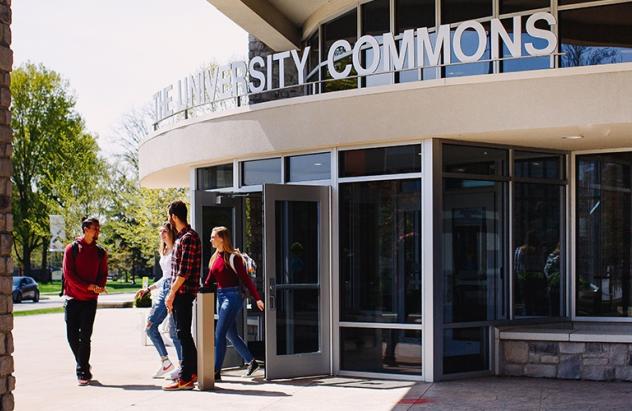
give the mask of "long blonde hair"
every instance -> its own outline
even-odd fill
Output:
[[[224,253],[223,258],[226,265],[230,264],[230,255],[235,253],[239,254],[239,250],[235,249],[233,246],[231,237],[230,232],[227,227],[221,226],[217,226],[212,229],[212,233],[220,237],[223,241],[223,249]],[[210,259],[209,264],[209,269],[212,268],[214,262],[219,255],[219,251],[216,249]]]
[[[167,231],[168,235],[170,237],[172,244],[171,243],[172,248],[177,235],[175,228],[168,222],[167,222],[162,225],[161,230],[164,229]],[[159,254],[162,256],[166,255],[167,251],[167,246],[166,242],[161,239],[160,237],[160,241]]]

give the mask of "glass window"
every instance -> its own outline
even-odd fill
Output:
[[[576,228],[576,312],[577,316],[632,317],[632,237],[631,233],[632,221],[632,152],[577,156]]]
[[[362,31],[363,35],[371,35],[375,37],[380,45],[380,56],[374,55],[372,48],[368,48],[362,53],[363,63],[365,67],[370,66],[375,60],[382,61],[384,53],[383,38],[383,34],[391,31],[390,26],[389,0],[375,0],[362,5]],[[361,79],[362,85],[366,87],[391,84],[394,76],[390,73],[385,73],[367,76]],[[383,65],[380,63],[376,72],[383,72]]]
[[[444,305],[443,310],[445,323],[452,323],[495,320],[505,317],[505,286],[506,282],[505,253],[504,207],[505,203],[506,183],[491,181],[452,179],[445,179],[443,201],[443,259]]]
[[[287,157],[287,163],[288,181],[293,182],[301,181],[320,180],[330,179],[331,171],[331,153],[320,153],[316,154],[312,154]]]
[[[251,185],[260,185],[266,183],[282,183],[281,172],[281,158],[274,158],[269,159],[246,161],[242,163],[242,185],[246,186]]]
[[[488,370],[489,366],[488,350],[489,344],[489,332],[487,327],[478,327],[474,328],[458,328],[444,329],[444,343],[443,350],[444,354],[443,363],[443,370],[444,374],[448,374]]]
[[[233,186],[233,163],[204,168],[197,168],[197,190],[204,190],[224,188]]]
[[[340,184],[340,321],[350,321],[388,323],[421,323],[421,179]]]
[[[455,23],[464,21],[477,19],[492,16],[492,0],[442,0],[441,5],[441,24]]]
[[[513,200],[513,239],[514,311],[515,317],[546,316],[560,316],[561,286],[561,262],[565,258],[561,249],[562,187],[556,185],[542,184],[516,183],[514,187]]]
[[[307,69],[305,80],[308,82],[318,81],[319,79],[318,70],[314,71],[320,63],[319,50],[319,42],[318,29],[309,39],[306,45],[310,47],[310,53],[308,54]],[[314,73],[310,78],[309,74],[313,72]]]
[[[380,148],[342,151],[339,156],[339,177],[350,177],[389,174],[393,174],[417,172],[421,171],[421,145],[410,145],[408,146],[400,146]]]
[[[322,51],[323,61],[327,59],[330,48],[335,41],[345,39],[353,46],[357,38],[357,13],[356,8],[326,24],[322,25],[322,34],[323,38],[322,45]],[[326,92],[357,88],[357,78],[348,78],[334,81],[327,81],[322,84],[322,90]],[[342,71],[345,66],[352,63],[352,57],[350,53],[346,56],[336,60],[335,65],[338,71]],[[327,68],[323,66],[322,80],[333,79]],[[344,49],[340,48],[334,52],[334,59],[340,56],[344,53]],[[353,69],[349,75],[357,75]]]
[[[397,0],[395,14],[395,33],[400,34],[409,29],[416,29],[422,27],[426,27],[430,28],[435,26],[435,0]],[[418,70],[407,70],[396,74],[397,82],[401,83],[420,80]],[[422,79],[435,79],[437,72],[436,68],[426,68],[421,70]],[[431,41],[435,42],[436,36],[434,31],[431,35]],[[424,56],[426,66],[430,65],[426,56]]]
[[[523,11],[550,7],[550,0],[500,0],[500,13],[505,14],[514,13]]]
[[[443,144],[443,152],[444,172],[455,173],[462,173],[484,175],[494,175],[501,176],[507,174],[507,170],[508,154],[507,150],[494,148],[470,146]]]
[[[554,179],[559,180],[563,178],[563,169],[564,161],[562,155],[553,153],[544,153],[521,151],[514,151],[514,177],[537,178]]]
[[[632,30],[630,25],[632,20],[632,1],[614,5],[559,11],[559,28],[560,50],[563,54],[560,58],[562,67],[567,67],[628,62],[632,61]]]
[[[521,55],[530,57],[513,58],[505,43],[500,38],[499,40],[502,44],[500,57],[507,60],[500,60],[500,72],[511,72],[544,69],[550,68],[550,56],[532,57],[526,52],[525,43],[532,43],[537,48],[541,49],[546,47],[546,40],[539,38],[535,38],[526,33],[524,26],[526,20],[524,17],[521,21]],[[513,39],[513,18],[502,19],[502,24]],[[539,20],[536,24],[537,28],[549,30],[550,26],[544,20]]]
[[[491,47],[489,37],[489,23],[482,23],[487,34],[486,39],[485,51],[479,60],[488,60],[483,62],[461,64],[454,51],[455,41],[454,37],[456,29],[452,29],[450,34],[451,38],[451,64],[442,68],[446,77],[457,77],[474,75],[489,74],[493,73],[493,62],[489,61],[491,58]],[[468,56],[475,54],[479,46],[479,36],[474,30],[468,29],[462,34],[460,43],[462,52]]]
[[[421,331],[417,330],[382,329],[354,328],[340,327],[340,339],[341,369],[351,371],[418,375],[422,374],[422,344]]]

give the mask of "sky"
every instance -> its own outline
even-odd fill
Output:
[[[105,156],[110,157],[120,150],[116,145],[115,129],[123,115],[150,102],[155,92],[196,71],[206,63],[213,61],[219,64],[245,59],[247,52],[247,33],[204,0],[18,0],[12,2],[12,48],[14,52],[14,68],[26,62],[39,63],[60,73],[69,82],[77,101],[76,109],[85,120],[87,129],[98,136],[98,142]]]

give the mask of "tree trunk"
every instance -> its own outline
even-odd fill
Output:
[[[48,266],[47,255],[48,257],[48,249],[49,241],[46,239],[43,240],[42,248],[41,265],[41,269],[45,272],[47,272]],[[45,276],[42,278],[47,278],[47,275],[44,275],[44,273],[41,273]]]
[[[22,255],[23,253],[23,275],[30,275],[31,273],[31,259],[32,249],[27,246],[29,245],[24,245]]]

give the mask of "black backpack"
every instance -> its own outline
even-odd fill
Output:
[[[75,259],[78,254],[80,243],[76,240],[72,242],[71,250],[72,254],[72,258]],[[96,246],[97,250],[97,254],[100,260],[104,259],[106,252],[104,248],[97,244]],[[65,287],[65,278],[62,267],[61,288],[59,295],[60,297],[63,296]]]

